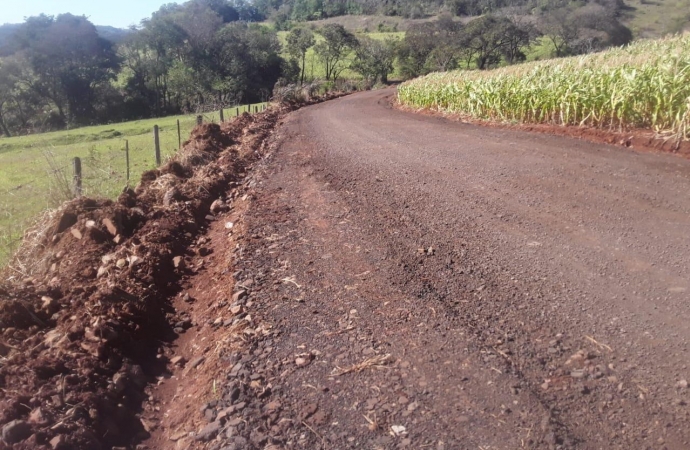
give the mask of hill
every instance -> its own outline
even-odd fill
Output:
[[[96,30],[101,37],[115,43],[121,42],[131,31],[128,29],[123,29],[110,26],[100,25],[96,25]],[[0,26],[0,47],[4,45],[19,28],[22,24],[4,24]]]

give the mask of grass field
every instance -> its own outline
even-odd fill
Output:
[[[125,140],[129,141],[131,176],[130,186],[137,183],[142,172],[155,167],[155,157],[152,128],[158,124],[162,159],[164,160],[178,151],[177,119],[180,121],[182,141],[186,140],[196,122],[196,115],[188,115],[135,121],[117,124],[87,127],[72,130],[0,139],[0,267],[8,260],[27,226],[44,210],[58,206],[68,196],[72,177],[72,159],[77,156],[82,159],[84,196],[115,198],[128,183],[126,177]],[[219,122],[219,112],[204,115],[204,122]],[[224,109],[225,119],[235,116],[236,108]],[[240,108],[240,113],[248,110],[245,106]]]
[[[580,125],[618,130],[633,128],[651,129],[670,139],[690,139],[690,34],[655,40],[642,40],[625,47],[585,56],[530,63],[487,71],[459,71],[433,74],[404,83],[399,88],[399,100],[406,105],[419,108],[429,108],[489,120],[524,123],[546,123],[562,125]]]
[[[663,36],[669,33],[676,33],[685,30],[690,30],[690,0],[626,0],[625,3],[628,8],[624,15],[624,22],[633,32],[635,38],[654,38]]]

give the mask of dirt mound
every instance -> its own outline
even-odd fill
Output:
[[[246,114],[225,125],[205,124],[196,128],[180,153],[161,168],[144,173],[136,189],[126,189],[116,201],[82,198],[70,202],[48,216],[48,223],[27,233],[26,242],[5,272],[0,293],[0,448],[28,449],[53,448],[95,449],[134,445],[149,435],[146,425],[136,417],[145,398],[144,387],[165,371],[168,364],[160,346],[177,338],[173,325],[179,320],[169,299],[180,291],[179,280],[198,269],[187,264],[195,255],[190,249],[196,238],[226,205],[221,194],[244,177],[246,165],[259,156],[262,145],[280,119],[297,105],[286,105],[252,116]],[[196,252],[212,251],[196,245]]]

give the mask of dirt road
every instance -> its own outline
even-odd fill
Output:
[[[282,126],[282,140],[272,160],[266,163],[244,221],[249,245],[240,252],[237,275],[251,295],[255,315],[271,325],[276,337],[264,343],[244,363],[271,382],[273,397],[254,407],[266,414],[237,442],[227,440],[234,449],[248,441],[258,447],[271,442],[279,448],[412,448],[416,449],[617,448],[690,449],[688,340],[690,328],[690,161],[669,155],[649,154],[550,136],[488,129],[391,109],[388,90],[358,94],[293,112]]]

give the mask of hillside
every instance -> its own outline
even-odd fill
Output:
[[[637,38],[648,38],[659,37],[667,34],[690,30],[690,0],[624,0],[628,8],[625,13],[623,22],[631,29]]]

